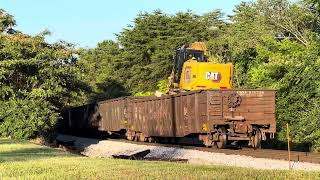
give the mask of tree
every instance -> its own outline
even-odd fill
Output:
[[[12,34],[4,32],[0,35],[0,104],[4,107],[0,112],[0,133],[5,136],[10,135],[17,138],[27,138],[39,135],[51,130],[54,125],[60,110],[69,105],[75,105],[83,103],[85,99],[84,93],[90,88],[81,80],[81,75],[76,63],[77,59],[77,52],[72,45],[64,42],[60,42],[52,44],[47,43],[44,38],[47,32],[40,33],[39,35],[31,36],[20,32],[16,32]],[[14,21],[11,15],[2,13],[1,19],[7,19],[3,21],[1,26],[5,30],[14,25]]]
[[[80,68],[81,66],[81,72],[87,76],[83,77],[85,82],[90,85],[91,91],[87,101],[96,101],[114,98],[129,95],[129,93],[124,86],[125,73],[119,75],[118,71],[121,71],[122,65],[124,63],[122,60],[122,51],[119,47],[119,44],[115,42],[110,40],[106,40],[98,44],[96,48],[87,50],[83,50],[80,54],[80,59],[77,63]]]
[[[320,2],[317,0],[304,0],[304,2],[308,5],[309,5],[310,8],[313,12],[320,13]]]
[[[128,77],[125,81],[125,86],[134,94],[141,91],[153,91],[157,89],[157,85],[160,81],[168,78],[171,72],[174,62],[173,58],[175,54],[175,50],[184,44],[196,41],[201,41],[206,39],[207,35],[204,23],[201,19],[201,17],[192,13],[193,12],[178,13],[174,15],[167,15],[158,10],[151,13],[141,13],[134,19],[134,25],[128,27],[118,34],[119,43],[125,53],[123,61],[128,62],[122,64],[125,68],[120,69],[124,75],[125,74],[129,73]],[[140,86],[142,84],[145,86]]]
[[[7,13],[2,9],[0,9],[0,32],[11,32],[13,31],[12,27],[15,26],[16,23],[12,15],[11,15]]]

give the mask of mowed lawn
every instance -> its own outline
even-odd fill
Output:
[[[56,149],[44,147],[30,143],[27,141],[19,141],[4,139],[0,139],[0,179],[320,179],[320,174],[316,172],[288,171],[270,170],[257,170],[242,168],[211,166],[192,165],[188,164],[164,162],[150,161],[137,161],[94,158],[90,158],[72,154]]]

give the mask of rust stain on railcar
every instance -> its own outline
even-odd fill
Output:
[[[130,100],[128,107],[131,113],[129,117],[128,116],[128,121],[132,130],[139,132],[143,132],[147,136],[173,136],[174,132],[172,130],[173,126],[172,120],[173,116],[172,109],[172,97],[168,95],[169,96],[157,97],[148,97],[133,99]]]
[[[226,91],[209,91],[210,97],[211,98],[217,97],[218,94],[222,99],[222,108],[216,108],[215,105],[210,105],[209,112],[209,121],[214,124],[223,124],[226,122],[226,118],[231,117],[242,117],[249,124],[265,125],[269,127],[268,131],[275,133],[276,129],[275,108],[275,91],[267,90],[268,91],[258,90],[230,90]],[[235,93],[238,94],[241,99],[239,105],[236,107],[229,107],[230,101],[230,96]]]
[[[99,102],[98,107],[99,105],[99,114],[102,116],[99,128],[99,130],[104,131],[119,131],[122,129],[126,129],[127,127],[127,98],[125,97],[123,98],[119,98],[105,101]]]
[[[164,95],[160,97],[128,97],[113,99],[70,109],[67,115],[68,122],[71,129],[95,128],[101,131],[114,131],[127,130],[129,139],[134,136],[144,139],[150,137],[182,137],[191,134],[197,134],[205,138],[212,138],[213,142],[223,127],[227,130],[228,137],[232,140],[248,140],[253,132],[253,129],[259,128],[265,141],[268,132],[272,137],[276,131],[275,106],[275,91],[255,90],[210,90],[208,91],[196,91],[180,93],[175,95]]]
[[[252,124],[265,125],[269,127],[268,132],[275,132],[275,91],[247,90],[211,90],[209,91],[197,91],[181,93],[176,95],[165,95],[161,97],[144,97],[130,100],[129,105],[132,114],[128,117],[133,131],[143,132],[143,133],[148,136],[182,137],[194,133],[205,133],[213,129],[215,125],[224,124],[229,124],[227,117],[242,117],[247,123]],[[241,102],[234,103],[238,106],[230,109],[230,96],[236,94],[237,99],[241,98]]]

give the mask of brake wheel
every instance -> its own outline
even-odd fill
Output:
[[[242,101],[242,99],[240,95],[236,93],[233,93],[229,95],[228,98],[228,107],[231,108],[235,108],[239,106],[240,106],[240,105]]]

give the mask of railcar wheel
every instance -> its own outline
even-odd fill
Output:
[[[218,131],[219,131],[219,138],[218,136],[219,141],[217,141],[217,148],[221,149],[225,148],[226,144],[227,144],[227,140],[226,129],[225,127],[220,127]]]
[[[146,138],[145,134],[141,133],[139,135],[139,141],[144,142],[148,141],[147,140],[147,136]]]
[[[135,137],[135,133],[131,131],[128,131],[127,134],[127,139],[131,141],[134,141]]]
[[[214,144],[214,143],[211,138],[212,138],[212,135],[210,134],[206,134],[208,135],[201,135],[203,136],[202,139],[204,145],[209,148],[213,146]]]
[[[154,138],[150,137],[148,137],[148,141],[149,143],[153,143],[154,142]]]
[[[260,129],[257,127],[253,127],[253,130],[254,136],[252,136],[251,141],[251,146],[254,148],[261,148],[262,136]]]

